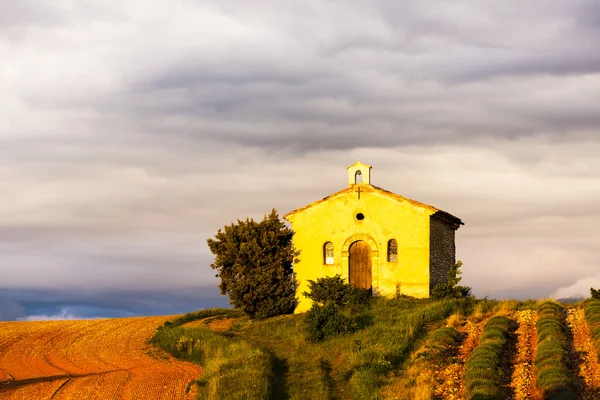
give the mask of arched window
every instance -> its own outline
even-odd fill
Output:
[[[323,254],[324,264],[329,265],[335,264],[334,263],[334,248],[332,243],[330,242],[326,242],[323,247]]]
[[[361,170],[357,170],[355,174],[355,184],[357,185],[361,183],[362,183],[363,179],[362,175]]]
[[[397,262],[398,260],[398,248],[396,239],[392,239],[388,241],[388,245],[387,254],[388,262]]]

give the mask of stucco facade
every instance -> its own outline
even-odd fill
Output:
[[[348,167],[348,187],[319,201],[284,215],[295,231],[294,246],[299,252],[299,261],[294,267],[297,283],[298,313],[307,311],[312,303],[301,294],[308,289],[308,280],[315,280],[321,277],[339,274],[344,278],[349,279],[349,251],[352,244],[358,241],[365,241],[370,249],[373,294],[393,297],[397,292],[420,298],[428,297],[433,285],[443,282],[449,268],[454,262],[454,232],[462,222],[457,218],[434,207],[392,193],[371,184],[371,166],[358,162]]]

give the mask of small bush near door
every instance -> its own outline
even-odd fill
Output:
[[[319,278],[315,281],[309,280],[309,291],[303,294],[314,302],[305,318],[306,339],[313,342],[321,341],[333,337],[350,333],[357,331],[366,320],[363,315],[371,300],[371,290],[355,288],[344,281],[339,274],[332,277]]]

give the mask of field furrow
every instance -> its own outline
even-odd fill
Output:
[[[129,381],[132,374],[127,371],[117,371],[72,378],[57,390],[52,399],[55,400],[61,400],[78,399],[82,400],[95,399],[119,399],[123,386]]]
[[[200,376],[200,367],[175,360],[152,357],[147,342],[159,325],[170,317],[146,317],[144,318],[110,319],[87,321],[61,321],[2,323],[0,327],[3,333],[2,340],[10,345],[0,352],[0,373],[0,399],[179,399],[194,398],[194,393],[185,393],[188,385]]]
[[[55,392],[64,384],[68,381],[68,378],[58,378],[60,379],[46,380],[33,380],[24,382],[18,385],[4,385],[0,382],[0,398],[3,400],[24,400],[28,399],[43,400],[50,400]]]
[[[596,399],[600,398],[600,365],[594,343],[591,336],[589,327],[585,318],[584,310],[580,308],[570,308],[567,313],[567,325],[571,333],[573,349],[576,355],[577,365],[577,371],[574,371],[579,374],[580,395],[582,399]]]
[[[535,384],[535,375],[534,368],[535,352],[537,345],[537,333],[536,328],[537,314],[534,310],[516,311],[515,317],[519,326],[516,332],[518,338],[516,356],[513,362],[514,367],[512,376],[511,387],[513,388],[515,400],[541,400],[542,396]]]
[[[148,374],[139,374],[132,378],[131,382],[125,387],[124,398],[131,399],[153,398],[160,399],[180,399],[185,398],[185,388],[195,377],[190,376],[186,371],[182,370],[168,372],[162,369],[155,369],[152,373],[153,379],[147,379]]]
[[[0,356],[0,367],[13,376],[15,380],[21,380],[44,377],[65,375],[65,371],[53,365],[48,363],[44,357],[45,349],[52,348],[57,340],[71,326],[66,326],[62,329],[56,329],[59,325],[55,322],[44,322],[44,328],[22,337],[19,342],[15,343],[2,352]],[[23,323],[19,323],[18,328],[22,328]]]
[[[126,319],[104,319],[95,321],[83,321],[85,328],[84,332],[69,343],[59,355],[55,351],[53,354],[59,358],[60,365],[64,368],[68,368],[75,374],[84,374],[92,369],[97,373],[127,369],[131,367],[128,363],[127,356],[124,350],[121,342],[125,341],[125,336],[132,333],[129,327],[136,323]],[[109,354],[119,352],[123,352],[122,356],[118,357]],[[104,351],[108,353],[108,357],[102,354]],[[111,346],[105,346],[106,343],[111,343]],[[114,331],[121,332],[115,335]],[[143,336],[146,332],[140,332]],[[133,353],[137,352],[133,349]]]
[[[481,321],[477,323],[469,320],[464,326],[457,330],[466,335],[464,340],[459,349],[459,353],[456,362],[452,363],[441,371],[436,371],[436,380],[437,384],[435,390],[435,397],[444,400],[456,400],[464,398],[465,386],[462,377],[464,372],[466,360],[474,349],[477,347],[484,326],[487,320]]]

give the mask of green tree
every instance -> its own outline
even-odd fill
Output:
[[[462,261],[457,261],[450,269],[448,272],[448,278],[447,283],[439,284],[432,290],[431,297],[435,299],[448,298],[459,298],[471,296],[471,287],[458,285],[462,278],[460,269],[462,266]]]
[[[592,287],[590,289],[591,294],[591,298],[596,299],[600,299],[600,289],[597,290]]]
[[[214,239],[209,238],[207,242],[211,252],[216,256],[211,267],[217,271],[216,277],[222,279],[219,287],[222,294],[227,294],[233,306],[253,318],[263,318],[293,312],[296,304],[293,269],[293,265],[296,254],[292,243],[293,231],[280,220],[277,212],[274,208],[271,213],[260,222],[248,219],[226,226],[218,231]]]

